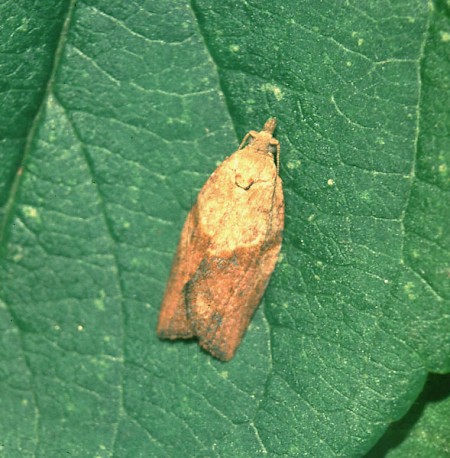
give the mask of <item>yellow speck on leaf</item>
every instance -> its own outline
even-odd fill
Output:
[[[37,218],[38,216],[38,212],[36,208],[34,207],[28,206],[24,206],[23,209],[24,214],[29,217],[32,218]]]
[[[444,42],[449,42],[450,40],[450,34],[449,32],[445,32],[441,31],[440,33],[441,37],[441,41]]]
[[[273,92],[273,93],[275,97],[278,101],[282,99],[284,96],[280,88],[270,83],[267,83],[262,85],[262,90],[264,91]]]

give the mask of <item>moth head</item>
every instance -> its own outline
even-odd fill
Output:
[[[274,160],[277,166],[277,171],[279,166],[279,158],[280,148],[278,140],[272,136],[276,126],[276,118],[269,118],[269,120],[264,124],[263,129],[259,132],[253,130],[249,131],[240,147],[241,149],[245,144],[253,150],[261,153],[270,155]]]
[[[252,146],[259,151],[268,152],[272,154],[276,154],[279,143],[277,139],[273,138],[271,133],[264,131],[258,132],[253,130],[248,133],[248,137],[247,144]]]

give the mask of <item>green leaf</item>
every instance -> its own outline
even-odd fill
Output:
[[[3,209],[13,185],[14,177],[20,167],[23,156],[28,149],[27,139],[33,140],[35,126],[32,121],[42,101],[51,72],[52,63],[66,12],[68,1],[41,1],[38,6],[29,9],[29,2],[23,1],[9,1],[0,3],[0,15],[2,19],[0,30],[0,112],[1,116],[0,131],[0,209]]]
[[[405,417],[391,425],[381,440],[365,458],[376,458],[380,457],[399,458],[418,456],[426,458],[443,457],[449,455],[450,419],[449,415],[450,407],[450,398],[449,393],[450,375],[443,376],[431,375],[424,390]]]
[[[1,44],[2,73],[0,115],[0,217],[0,339],[0,451],[6,456],[221,456],[362,456],[370,451],[392,422],[401,419],[421,394],[428,372],[447,373],[450,368],[449,195],[450,129],[450,7],[444,0],[383,2],[205,1],[180,2],[56,1],[28,2],[21,0],[2,4]],[[155,333],[157,315],[181,227],[199,189],[220,161],[233,152],[247,130],[258,129],[269,116],[277,116],[286,204],[286,227],[281,258],[263,301],[234,359],[227,364],[215,360],[192,342],[160,342]],[[420,416],[420,430],[435,431],[437,414]],[[376,446],[388,450],[389,434]]]

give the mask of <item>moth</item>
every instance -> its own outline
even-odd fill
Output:
[[[227,361],[233,357],[263,295],[276,264],[282,241],[282,233],[284,226],[284,200],[281,179],[279,175],[280,144],[273,136],[277,119],[271,118],[265,124],[261,132],[251,131],[247,133],[237,151],[230,156],[214,171],[201,190],[184,224],[161,307],[157,329],[158,337],[165,339],[186,339],[196,337],[201,347],[220,360]]]

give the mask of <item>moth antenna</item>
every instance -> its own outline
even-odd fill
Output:
[[[276,164],[277,172],[277,177],[279,177],[280,167],[280,146],[281,145],[277,144]]]
[[[248,139],[250,135],[250,133],[247,133],[241,143],[238,148],[238,150],[242,149],[243,145],[245,144]]]

